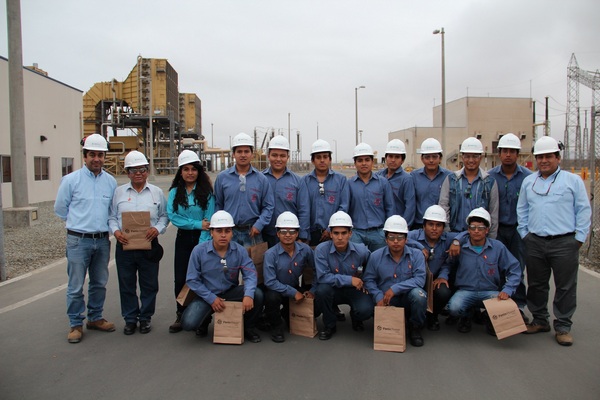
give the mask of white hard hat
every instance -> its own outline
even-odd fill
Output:
[[[399,215],[391,215],[385,222],[383,229],[383,231],[387,232],[402,233],[408,233],[408,227],[407,223],[405,219]]]
[[[520,150],[521,148],[521,143],[518,137],[512,133],[507,133],[501,137],[498,143],[497,148],[502,148],[515,149]]]
[[[183,150],[179,156],[178,157],[178,165],[180,166],[196,162],[200,162],[200,160],[198,156],[194,151],[188,150]]]
[[[316,154],[314,153],[327,152],[332,153],[331,147],[329,143],[324,140],[320,139],[319,139],[313,143],[311,149],[311,155]]]
[[[474,217],[482,218],[483,219],[488,222],[487,223],[488,228],[491,224],[491,217],[488,211],[482,207],[480,207],[475,209],[470,212],[466,219],[466,223],[469,224],[469,220]]]
[[[275,227],[278,228],[300,228],[299,221],[296,215],[295,216],[292,212],[286,211],[279,215],[276,221]]]
[[[268,148],[269,150],[274,149],[280,149],[289,151],[290,150],[290,146],[288,141],[284,136],[280,135],[273,137],[269,142]]]
[[[439,141],[433,138],[427,138],[422,142],[420,150],[420,154],[426,154],[443,153],[441,145]]]
[[[425,212],[423,216],[423,220],[443,222],[443,223],[447,223],[447,218],[445,210],[440,206],[438,205],[433,205],[429,207],[428,207]]]
[[[555,139],[549,136],[543,136],[535,142],[533,154],[534,156],[536,155],[552,153],[558,152],[560,151],[559,144]]]
[[[406,148],[404,142],[399,139],[394,139],[387,143],[385,154],[406,154]]]
[[[373,157],[375,155],[371,146],[365,143],[360,143],[354,148],[354,152],[353,156],[354,158],[360,156],[369,156]]]
[[[84,142],[83,149],[87,150],[98,151],[104,151],[104,152],[108,151],[108,147],[106,139],[100,134],[95,133],[86,137]]]
[[[462,143],[460,151],[462,153],[472,153],[483,154],[483,146],[481,142],[481,141],[474,137],[470,137],[466,139],[462,142]]]
[[[254,148],[254,144],[252,139],[248,134],[241,132],[243,133],[239,133],[235,136],[234,137],[232,141],[232,150],[239,146],[250,146],[252,150]]]
[[[139,152],[140,151],[133,150],[127,154],[124,161],[125,167],[126,168],[141,166],[149,164],[146,158],[143,153]]]
[[[352,220],[350,216],[346,213],[342,211],[339,211],[335,213],[330,217],[328,228],[336,227],[347,227],[352,228]]]
[[[234,227],[235,225],[233,218],[228,212],[222,210],[214,213],[210,221],[210,228],[223,228]]]

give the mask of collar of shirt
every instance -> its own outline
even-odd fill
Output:
[[[540,171],[537,172],[538,177],[544,180],[551,180],[555,178],[556,176],[561,170],[560,166],[558,166],[557,170],[552,174],[546,178],[543,177]]]
[[[263,171],[264,174],[268,174],[274,176],[272,172],[272,168],[270,167],[269,167]],[[290,173],[290,171],[288,167],[286,167],[282,175],[283,176]]]
[[[405,246],[403,252],[403,253],[398,264],[400,264],[402,263],[404,259],[409,258],[409,253],[408,248],[409,247]],[[392,256],[390,251],[389,246],[385,246],[383,251],[383,255],[385,258],[389,258],[392,260],[394,260]]]
[[[380,175],[372,173],[370,179],[369,177],[369,181],[374,180],[378,180],[382,177]],[[357,174],[349,178],[353,181],[362,180],[362,178],[360,178],[358,174]]]
[[[86,175],[93,178],[100,177],[105,172],[103,168],[101,170],[98,174],[99,175],[95,175],[92,171],[90,171],[84,163],[82,167],[82,169]]]
[[[235,165],[231,167],[226,171],[230,174],[240,175],[237,170]],[[247,173],[246,172],[246,176],[255,172],[256,172],[254,167],[250,166],[250,167]]]
[[[469,237],[461,247],[470,249],[473,251],[475,251],[473,245],[472,247],[470,239]],[[487,237],[484,244],[482,247],[483,248],[482,252],[487,248],[491,248],[492,246],[490,241]]]
[[[483,175],[481,167],[480,169],[479,167],[476,178],[473,181],[473,182],[477,180],[478,179],[483,179]],[[464,177],[464,178],[468,180],[468,179],[465,174],[464,169],[464,167],[459,170],[460,174],[459,173],[458,178]]]
[[[133,190],[137,192],[137,190],[133,188],[133,187],[130,181],[126,185],[127,191],[129,190]],[[146,190],[147,188],[149,191],[148,182],[146,181],[142,190],[142,191],[138,192],[140,193]]]
[[[315,169],[314,169],[310,172],[309,176],[317,180],[318,180]],[[330,176],[334,174],[334,171],[331,169],[329,169],[328,172],[328,176]]]

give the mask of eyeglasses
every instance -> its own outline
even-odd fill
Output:
[[[324,187],[324,183],[319,182],[319,191],[320,195],[324,195],[325,191]]]
[[[221,259],[220,263],[222,264],[223,272],[226,273],[227,273],[228,270],[227,261],[226,259]]]
[[[486,230],[487,228],[486,226],[480,225],[469,225],[468,228],[469,230],[474,231],[479,231],[481,232]]]
[[[537,181],[540,176],[538,173],[538,175],[534,181],[534,182],[531,189],[532,189],[533,192],[541,196],[547,196],[553,183],[555,182],[560,171],[555,175],[555,177],[554,178],[548,187],[547,191],[544,193],[540,193],[536,191],[535,190],[534,188]]]
[[[429,253],[429,255],[427,259],[429,261],[433,260],[434,256],[435,256],[434,252],[434,248],[430,248]]]
[[[463,154],[462,157],[463,159],[468,160],[470,159],[477,160],[481,158],[481,155],[479,154]]]
[[[465,197],[468,198],[472,198],[472,184],[468,184],[467,188],[465,190]]]
[[[280,229],[277,231],[283,235],[288,235],[292,236],[298,234],[298,230],[292,229]]]
[[[148,170],[148,168],[146,167],[141,167],[137,168],[128,168],[128,173],[133,174],[142,173],[142,174],[147,172]]]
[[[239,175],[240,189],[241,192],[245,192],[246,190],[246,176],[244,175]]]
[[[399,242],[406,239],[406,236],[404,235],[387,235],[386,239],[390,241],[390,242],[394,242],[398,241]]]
[[[435,160],[439,159],[439,154],[425,154],[421,156],[424,160]]]

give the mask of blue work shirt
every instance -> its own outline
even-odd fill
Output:
[[[391,187],[387,179],[377,174],[372,174],[366,185],[358,175],[348,178],[348,182],[350,190],[350,205],[348,213],[352,219],[353,227],[359,229],[382,228],[386,219],[394,214],[394,198]]]
[[[171,189],[168,196],[167,209],[168,218],[173,225],[180,229],[187,230],[202,230],[199,241],[200,242],[211,240],[210,231],[202,229],[202,223],[203,219],[210,220],[215,211],[215,197],[211,194],[208,195],[207,204],[207,208],[203,209],[199,204],[196,204],[196,200],[194,192],[196,185],[195,185],[191,192],[187,193],[187,208],[179,204],[176,212],[174,209],[174,201],[177,191],[176,187]]]
[[[319,182],[314,171],[304,176],[303,179],[308,191],[310,206],[310,230],[312,231],[320,229],[323,230],[327,229],[331,215],[338,211],[348,212],[350,197],[347,178],[342,174],[329,170],[328,174],[323,184],[324,194],[320,193]]]
[[[448,280],[449,272],[445,263],[449,256],[447,252],[452,244],[454,239],[460,240],[466,233],[448,232],[443,232],[432,249],[427,240],[423,229],[419,229],[410,231],[409,230],[408,237],[409,240],[413,240],[421,244],[423,248],[429,250],[430,256],[427,260],[427,264],[431,273],[433,274],[434,279],[441,278]],[[408,242],[407,245],[411,245]]]
[[[487,172],[496,180],[498,186],[499,208],[498,218],[499,224],[508,225],[517,225],[517,218],[516,209],[522,183],[525,178],[531,174],[531,171],[517,164],[517,169],[509,179],[502,170],[501,165],[498,165]]]
[[[122,213],[133,211],[150,211],[150,226],[156,228],[159,233],[164,233],[169,223],[169,220],[166,211],[166,200],[162,190],[156,186],[146,182],[144,188],[139,193],[132,187],[131,182],[120,186],[116,189],[112,204],[112,212],[109,218],[109,226],[112,233],[118,230],[122,230]]]
[[[392,189],[394,200],[394,210],[393,214],[402,216],[406,220],[409,227],[414,223],[416,209],[415,192],[415,188],[414,181],[410,174],[405,171],[400,166],[389,179],[388,176],[388,168],[381,169],[377,174],[387,179]]]
[[[360,268],[361,266],[363,271],[369,259],[370,252],[364,244],[349,242],[346,250],[343,254],[337,251],[332,241],[327,241],[319,244],[315,250],[315,266],[317,274],[317,282],[320,284],[328,284],[337,288],[348,287],[352,286],[352,277],[358,277],[362,279]]]
[[[301,242],[294,242],[295,247],[293,257],[289,256],[280,243],[278,243],[264,253],[263,270],[264,282],[267,288],[288,297],[293,297],[296,295],[300,277],[307,268],[314,270],[314,255],[312,249],[307,245]],[[314,293],[317,285],[313,285],[310,291]]]
[[[415,189],[415,197],[416,207],[414,223],[423,224],[423,216],[425,212],[430,206],[438,204],[442,185],[447,175],[451,174],[451,171],[441,167],[439,167],[437,173],[433,179],[430,179],[426,173],[424,168],[420,168],[412,171],[410,175],[412,177]]]
[[[274,201],[273,192],[267,178],[252,166],[249,171],[245,176],[247,182],[243,187],[240,180],[240,175],[237,171],[235,165],[218,174],[215,182],[214,189],[216,201],[216,210],[224,210],[231,214],[237,226],[252,225],[261,232],[271,221],[274,209]]]
[[[211,241],[201,243],[195,246],[190,256],[186,278],[186,282],[189,288],[211,306],[219,295],[239,285],[239,274],[242,274],[244,285],[244,296],[254,298],[257,281],[257,272],[246,248],[235,242],[230,242],[224,259],[217,253]]]
[[[115,178],[103,170],[96,176],[84,165],[82,168],[63,177],[60,184],[54,206],[55,214],[65,222],[67,229],[82,233],[109,232],[108,220],[113,197],[117,184]]]
[[[468,236],[467,239],[461,246],[460,254],[457,258],[448,259],[449,267],[456,269],[456,275],[454,284],[455,288],[462,290],[479,291],[501,291],[506,293],[510,296],[513,295],[521,280],[521,269],[518,261],[499,240],[487,238],[479,254],[472,245]]]
[[[405,246],[404,250],[399,262],[396,262],[393,258],[387,245],[372,253],[365,271],[364,286],[376,303],[382,300],[386,291],[391,288],[395,295],[406,293],[415,288],[423,288],[426,280],[426,270],[424,257],[421,251]]]
[[[530,232],[540,236],[552,236],[575,232],[575,239],[582,243],[586,241],[591,222],[591,208],[586,189],[582,180],[579,176],[563,170],[559,167],[552,175],[545,179],[538,172],[530,175],[523,181],[517,206],[518,224],[517,230],[523,239]]]
[[[300,177],[287,168],[280,178],[276,178],[271,172],[271,168],[267,168],[263,172],[270,184],[274,195],[274,211],[270,223],[264,228],[264,232],[271,235],[276,235],[276,230],[275,226],[278,216],[285,211],[291,212],[298,217],[300,225],[299,238],[305,240],[310,238],[309,230],[310,218],[310,213],[308,191],[304,182]]]

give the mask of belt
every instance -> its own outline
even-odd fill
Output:
[[[104,232],[86,233],[82,233],[67,229],[67,234],[69,235],[76,236],[81,238],[96,239],[100,239],[106,237],[108,237],[109,233],[110,232]]]
[[[379,230],[383,228],[382,226],[377,226],[379,227],[375,227],[363,229],[356,228],[356,230],[369,231],[374,231]]]
[[[569,236],[574,236],[575,234],[575,232],[571,232],[567,233],[558,235],[553,235],[543,236],[535,235],[538,237],[545,240],[552,240],[561,238]]]
[[[236,230],[250,230],[248,229],[252,228],[253,224],[247,224],[243,225],[235,225],[234,228]]]

